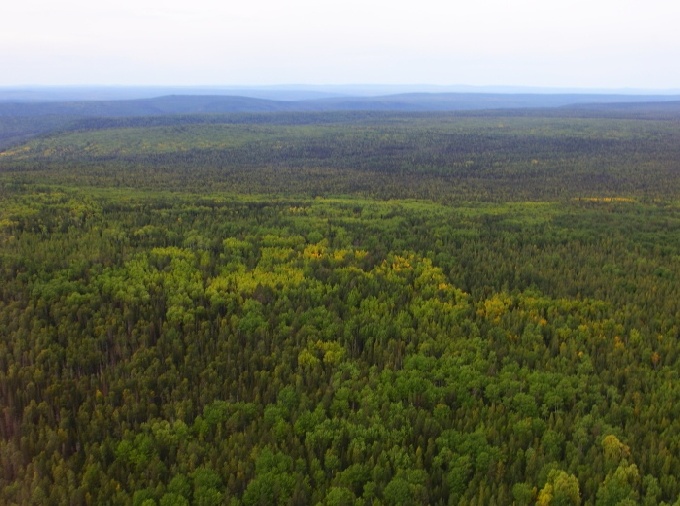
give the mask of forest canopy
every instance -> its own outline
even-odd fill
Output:
[[[612,117],[593,109],[579,115],[520,111],[473,113],[285,113],[85,119],[10,145],[0,152],[0,498],[2,504],[596,504],[673,504],[680,495],[680,402],[678,329],[680,325],[680,117],[651,110],[637,118]]]

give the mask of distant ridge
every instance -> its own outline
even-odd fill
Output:
[[[536,116],[547,117],[673,119],[680,119],[680,95],[610,95],[588,94],[514,94],[492,93],[403,93],[383,96],[339,96],[299,100],[276,100],[239,96],[217,95],[170,95],[136,100],[24,101],[0,101],[0,150],[25,142],[33,137],[59,131],[108,128],[114,125],[160,125],[241,121],[245,115],[258,115],[257,121],[279,121],[283,116],[296,115],[295,121],[323,121],[322,116],[352,113],[352,115],[453,113],[460,115],[491,116]]]
[[[285,85],[239,86],[44,86],[0,87],[0,102],[36,102],[138,100],[174,95],[193,96],[236,96],[279,101],[302,101],[328,98],[351,97],[382,97],[392,95],[415,94],[452,94],[559,95],[620,95],[657,96],[680,95],[680,89],[670,90],[631,89],[549,88],[545,87],[505,86],[438,85],[424,84],[364,84],[320,85],[291,84]]]
[[[210,95],[171,95],[153,98],[132,100],[88,101],[0,102],[0,117],[64,116],[75,117],[102,117],[157,116],[180,114],[208,114],[274,112],[385,111],[399,112],[460,111],[537,108],[571,107],[596,104],[603,108],[608,104],[657,103],[680,101],[680,95],[610,95],[588,94],[514,94],[492,93],[408,93],[370,97],[361,96],[321,98],[304,100],[272,100],[240,96]]]

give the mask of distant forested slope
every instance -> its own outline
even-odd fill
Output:
[[[44,136],[0,153],[0,170],[55,182],[83,178],[90,184],[204,190],[212,189],[318,195],[355,193],[383,198],[427,198],[442,201],[480,199],[503,200],[533,200],[611,195],[637,196],[649,199],[672,197],[680,192],[677,163],[680,158],[680,131],[677,116],[664,119],[624,119],[613,117],[559,117],[535,114],[519,115],[515,109],[508,114],[474,113],[396,113],[374,112],[289,113],[82,119],[57,135]]]
[[[517,109],[519,114],[530,114],[537,109],[553,109],[559,107],[574,109],[570,114],[563,110],[560,114],[593,115],[639,115],[640,110],[658,117],[677,112],[680,101],[678,96],[578,94],[425,93],[410,93],[384,96],[357,96],[313,98],[302,100],[277,100],[239,96],[211,95],[175,95],[129,100],[58,100],[46,101],[10,100],[0,101],[0,148],[17,143],[26,138],[69,126],[83,118],[111,118],[156,117],[183,115],[211,115],[241,113],[370,111],[376,112],[497,111]]]

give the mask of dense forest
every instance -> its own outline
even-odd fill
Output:
[[[154,117],[2,120],[8,141],[0,160],[0,504],[266,505],[275,504],[633,505],[678,504],[680,486],[680,113],[636,107],[433,113],[346,112],[189,115]]]

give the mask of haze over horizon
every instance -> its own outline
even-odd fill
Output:
[[[321,4],[307,0],[294,0],[285,3],[263,0],[235,4],[198,0],[190,4],[177,0],[136,2],[121,0],[114,5],[68,0],[57,4],[43,0],[24,0],[4,7],[6,23],[0,35],[0,86],[210,86],[241,87],[304,83],[308,85],[347,85],[361,83],[387,85],[411,84],[528,87],[563,89],[634,89],[668,91],[680,89],[680,67],[674,64],[680,51],[675,25],[680,16],[680,3],[665,0],[635,1],[558,1],[549,3],[521,0],[511,3],[495,0],[456,5],[439,1],[413,3],[348,0],[340,4]]]

